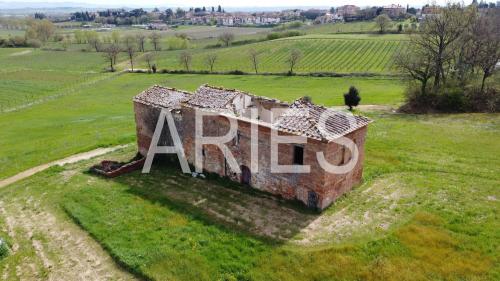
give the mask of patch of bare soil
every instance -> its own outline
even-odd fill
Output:
[[[271,196],[248,194],[240,191],[225,188],[199,180],[201,184],[196,184],[191,187],[180,186],[174,178],[168,179],[163,185],[163,191],[166,196],[175,200],[186,202],[202,210],[210,216],[225,223],[231,224],[258,235],[302,245],[309,245],[344,241],[355,236],[365,235],[374,231],[381,233],[386,232],[400,217],[399,207],[404,208],[404,204],[415,194],[406,189],[396,176],[377,180],[365,189],[355,190],[350,193],[338,204],[334,205],[321,214],[314,214],[302,211],[283,204],[277,199]],[[138,187],[144,184],[139,181],[132,183]]]
[[[413,197],[415,193],[406,188],[403,183],[398,180],[397,176],[393,176],[376,180],[369,187],[362,191],[354,191],[347,195],[346,204],[342,204],[343,202],[338,206],[334,206],[318,217],[302,230],[293,242],[299,244],[318,244],[337,241],[339,242],[345,239],[371,233],[371,234],[382,233],[388,230],[390,226],[397,222],[401,215],[401,209],[405,209],[404,205],[411,203],[409,199]]]
[[[108,254],[85,232],[70,222],[58,217],[46,208],[42,207],[38,201],[31,198],[27,200],[18,200],[14,202],[8,202],[0,201],[0,216],[5,218],[5,230],[13,242],[11,255],[7,259],[4,267],[0,269],[0,277],[4,280],[52,280],[56,281],[67,280],[134,280],[135,278],[117,266]]]
[[[32,50],[23,50],[25,51],[16,52],[9,55],[9,56],[13,57],[18,56],[22,56],[28,54],[32,52]]]
[[[200,183],[188,187],[181,185],[171,178],[163,184],[163,191],[166,196],[177,201],[182,201],[193,205],[200,209],[212,217],[218,220],[235,226],[260,236],[264,236],[279,240],[288,240],[315,218],[315,215],[291,208],[283,204],[277,199],[271,196],[248,194],[237,190],[233,190],[209,183],[203,180],[196,180]],[[142,182],[138,182],[133,185],[141,186]]]

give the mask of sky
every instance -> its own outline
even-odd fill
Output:
[[[411,6],[420,6],[434,2],[438,4],[444,4],[447,0],[439,0],[435,1],[425,0],[333,0],[270,0],[264,1],[260,0],[206,0],[202,1],[190,0],[143,0],[139,1],[135,0],[22,0],[18,1],[14,0],[0,0],[0,2],[36,2],[53,3],[62,2],[85,3],[94,5],[111,6],[116,6],[120,7],[124,6],[133,7],[179,7],[216,6],[220,4],[225,7],[285,7],[316,6],[333,7],[349,4],[354,4],[362,7],[367,6],[379,6],[393,4],[400,4],[404,6],[408,4]]]

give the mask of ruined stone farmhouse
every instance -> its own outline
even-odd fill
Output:
[[[133,97],[139,153],[146,157],[154,133],[161,109],[166,109],[171,112],[182,142],[186,158],[190,164],[195,164],[195,110],[210,111],[212,115],[203,117],[203,136],[224,136],[229,130],[229,119],[237,120],[238,128],[236,136],[227,145],[237,161],[241,171],[237,173],[231,169],[221,151],[216,145],[204,145],[202,151],[204,171],[218,174],[253,188],[280,196],[286,199],[302,201],[308,207],[321,210],[329,206],[334,200],[350,190],[362,180],[365,136],[367,131],[367,125],[372,121],[365,117],[349,115],[345,113],[313,104],[306,98],[298,99],[291,104],[237,90],[220,88],[207,85],[202,85],[194,93],[158,86],[154,86]],[[271,133],[276,131],[279,136],[304,136],[308,143],[278,143],[278,165],[310,165],[310,173],[271,173]],[[323,152],[329,164],[341,166],[351,161],[351,150],[333,141],[341,136],[348,138],[358,147],[359,157],[353,169],[345,173],[330,173],[321,167],[317,159],[316,152]],[[259,134],[254,144],[258,149],[258,170],[252,170],[251,161],[251,139],[252,129]],[[164,126],[158,145],[172,146],[173,142],[167,125]],[[320,115],[327,111],[329,117],[320,129]],[[277,108],[278,114],[270,110]]]

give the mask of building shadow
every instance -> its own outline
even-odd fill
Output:
[[[129,187],[128,192],[157,204],[164,205],[211,225],[215,224],[231,231],[238,231],[274,243],[283,243],[301,235],[297,235],[319,216],[318,212],[309,209],[297,202],[291,202],[275,196],[229,180],[212,175],[205,178],[195,177],[189,174],[183,174],[176,164],[167,161],[160,163],[155,163],[151,169],[151,174],[142,174],[140,170],[111,179]]]

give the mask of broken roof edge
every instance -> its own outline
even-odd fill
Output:
[[[173,92],[179,93],[185,95],[184,99],[190,98],[188,97],[192,95],[192,93],[185,90],[183,90],[171,87],[161,86],[163,85],[154,84],[133,97],[131,101],[139,103],[146,105],[155,106],[153,107],[169,109],[172,108],[161,104],[146,100],[141,98],[142,95],[146,95],[149,92],[155,89],[160,89]],[[179,105],[183,103],[184,101],[185,100],[181,100],[180,102],[179,100]]]
[[[211,84],[206,83],[197,88],[205,87],[220,90],[238,93],[239,94],[244,94],[260,100],[265,100],[279,104],[288,106],[291,104],[290,103],[274,98],[266,97],[268,96],[259,95],[233,88],[226,88],[222,86],[211,85]]]

